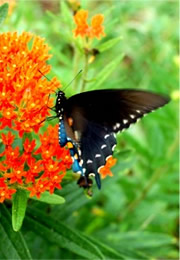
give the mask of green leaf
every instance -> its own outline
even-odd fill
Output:
[[[142,144],[131,134],[127,132],[125,132],[124,134],[123,132],[124,138],[125,139],[133,146],[134,146],[135,150],[144,157],[148,158],[146,159],[151,159],[151,155],[148,149],[147,147],[146,149],[146,146]]]
[[[41,211],[36,209],[33,206],[33,209],[29,208],[28,207],[27,213],[28,211],[28,217],[25,218],[25,222],[26,226],[29,230],[33,231],[47,240],[51,243],[54,244],[58,245],[60,248],[64,248],[86,259],[104,259],[104,258],[100,250],[94,244],[84,237],[78,232],[75,230],[70,228],[65,224],[58,220],[49,216],[48,214],[48,216]]]
[[[71,185],[72,189],[68,195],[66,195],[66,203],[58,207],[58,213],[56,208],[53,208],[52,213],[54,216],[55,217],[61,219],[67,219],[71,217],[72,217],[72,213],[80,208],[84,205],[89,201],[86,196],[83,196],[83,191],[79,189],[74,185]],[[76,187],[76,190],[73,189],[73,187]],[[66,185],[65,189],[68,188]],[[81,199],[78,198],[82,197],[81,198]]]
[[[111,48],[118,43],[120,42],[118,41],[122,40],[122,38],[120,35],[119,37],[117,37],[113,39],[107,41],[103,43],[98,46],[97,45],[97,49],[101,52],[107,51],[107,50]]]
[[[50,204],[61,204],[65,203],[65,199],[63,197],[56,194],[50,194],[49,192],[45,192],[43,193],[42,193],[40,198],[34,197],[36,196],[32,197],[31,198],[31,199],[43,202]]]
[[[117,248],[117,249],[112,248],[109,246],[101,242],[100,243],[101,239],[97,239],[90,237],[89,238],[90,240],[95,243],[102,252],[106,257],[108,259],[126,259],[124,260],[131,259],[144,259],[142,260],[148,259],[142,252],[138,252],[130,249],[128,247],[128,249],[124,247],[124,249],[121,245],[121,243]]]
[[[11,218],[10,214],[5,206],[2,204],[0,207],[1,216],[0,221],[0,235],[1,239],[0,246],[0,251],[3,255],[5,260],[6,259],[32,259],[29,250],[21,233],[22,232],[14,232],[12,228],[11,222]]]
[[[148,232],[128,232],[124,233],[112,233],[108,234],[108,239],[118,246],[119,242],[120,243],[122,247],[129,249],[134,249],[134,250],[146,248],[149,249],[154,247],[158,247],[176,244],[176,239],[168,235],[164,234]],[[131,241],[131,244],[129,244],[129,241]]]
[[[57,60],[62,62],[67,66],[71,67],[72,65],[71,60],[69,60],[67,56],[61,51],[55,47],[52,46],[51,49],[52,54],[53,52],[53,56],[55,56]]]
[[[109,76],[117,67],[123,58],[124,56],[124,54],[121,54],[120,56],[115,59],[111,62],[106,65],[97,76],[96,79],[96,84],[92,86],[94,87],[91,89],[95,89],[97,88],[105,82],[105,81]]]
[[[0,24],[4,22],[3,21],[6,19],[8,12],[8,7],[9,7],[8,3],[6,3],[0,6]]]
[[[65,23],[69,25],[70,28],[73,28],[73,23],[74,25],[73,20],[73,16],[71,12],[70,11],[70,10],[67,5],[66,1],[62,1],[60,2],[61,4],[61,19],[63,19]]]
[[[19,231],[22,225],[25,214],[26,209],[27,205],[27,192],[24,190],[19,189],[14,195],[13,197],[12,214],[12,222],[13,230],[15,231]]]
[[[130,149],[128,149],[121,151],[117,149],[114,154],[118,159],[118,160],[122,160],[120,161],[128,159],[133,156],[134,151]]]
[[[86,236],[88,239],[98,246],[98,247],[101,251],[106,257],[106,259],[125,259],[125,255],[123,253],[122,256],[119,252],[112,248],[108,246],[107,245],[100,242],[94,238],[87,236]]]

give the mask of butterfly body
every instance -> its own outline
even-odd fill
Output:
[[[59,143],[61,147],[65,147],[63,146],[67,145],[68,149],[69,147],[71,158],[72,156],[73,162],[72,168],[74,172],[78,172],[79,173],[83,176],[83,170],[81,166],[80,165],[80,158],[78,149],[78,144],[66,134],[70,128],[66,125],[66,117],[64,113],[64,109],[66,106],[67,99],[62,91],[57,92],[57,96],[55,108],[56,113],[59,120]],[[71,130],[71,135],[73,135],[73,133]]]
[[[112,156],[116,143],[115,133],[124,130],[146,114],[168,103],[169,99],[166,97],[146,91],[135,90],[131,89],[110,89],[106,90],[97,90],[80,93],[66,99],[64,92],[60,91],[57,94],[55,109],[56,114],[59,119],[59,143],[62,147],[67,144],[73,161],[72,170],[81,174],[81,177],[78,182],[79,185],[86,188],[92,185],[92,181],[89,177],[94,175],[98,188],[101,188],[100,170],[106,163],[107,159]]]

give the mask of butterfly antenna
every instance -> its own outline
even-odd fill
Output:
[[[82,71],[82,68],[76,75],[70,82],[70,84],[69,82],[67,86],[64,86],[66,87],[62,90],[65,91],[65,89],[67,89],[71,84],[79,75]]]
[[[39,70],[38,70],[43,77],[44,77],[49,81],[51,80]],[[53,92],[57,94],[56,92],[52,90]]]

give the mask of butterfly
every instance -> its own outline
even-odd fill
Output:
[[[64,91],[57,91],[57,97],[54,109],[59,120],[59,143],[61,147],[67,146],[73,161],[72,169],[75,173],[79,173],[80,177],[78,181],[79,187],[88,188],[92,186],[92,181],[91,176],[95,176],[96,183],[99,189],[101,188],[101,180],[99,172],[101,168],[105,165],[108,158],[113,155],[113,152],[116,145],[116,138],[115,134],[127,128],[141,118],[146,114],[151,112],[156,109],[163,106],[169,102],[169,98],[161,95],[146,91],[130,89],[107,89],[103,90],[94,90],[81,93],[71,96],[70,98],[66,98]]]

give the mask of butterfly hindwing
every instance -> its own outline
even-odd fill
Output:
[[[101,186],[100,177],[99,172],[100,168],[106,164],[106,162],[107,158],[113,154],[113,151],[116,144],[116,139],[113,133],[110,133],[107,128],[104,127],[100,125],[90,122],[87,125],[86,131],[82,134],[80,145],[82,156],[81,154],[82,162],[83,160],[82,166],[85,172],[85,176],[87,177],[91,175],[95,175],[96,182],[99,189]]]

